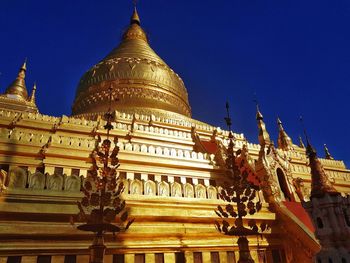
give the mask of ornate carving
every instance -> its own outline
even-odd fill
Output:
[[[66,191],[76,192],[80,192],[81,186],[81,181],[80,177],[79,177],[75,175],[70,175],[72,176],[67,176],[66,179],[65,183],[65,187],[64,187]]]
[[[201,184],[199,184],[195,186],[195,191],[197,199],[198,198],[206,198],[206,188]]]
[[[156,186],[155,182],[154,182],[150,180],[149,180],[145,182],[144,190],[144,194],[147,195],[156,195]]]
[[[135,179],[131,181],[130,186],[130,194],[137,195],[141,195],[142,193],[142,182],[139,180]]]
[[[193,185],[192,185],[188,183],[187,182],[184,186],[184,197],[193,198],[194,198],[194,190]]]
[[[45,187],[46,176],[43,173],[39,172],[35,172],[34,174],[30,174],[29,177],[29,188],[32,189],[39,190],[43,190]]]
[[[27,171],[24,170],[24,169],[17,167],[13,167],[15,168],[10,169],[9,174],[9,185],[7,185],[11,188],[24,188],[26,187],[27,179]]]
[[[169,187],[168,183],[167,183],[163,181],[159,183],[158,188],[158,195],[161,196],[169,196]]]
[[[58,174],[54,174],[52,175],[47,175],[48,182],[47,184],[47,188],[50,190],[61,191],[63,189],[64,179],[63,175]]]
[[[3,170],[0,170],[0,193],[7,188],[5,187],[7,186],[5,186],[7,178],[7,172]]]
[[[180,197],[182,196],[182,192],[181,185],[179,183],[175,182],[171,184],[171,196],[174,197]]]

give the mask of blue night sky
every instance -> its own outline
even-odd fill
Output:
[[[224,128],[225,104],[226,100],[230,101],[234,132],[245,134],[249,141],[257,142],[254,96],[256,92],[267,127],[273,139],[277,142],[277,130],[276,119],[279,115],[286,131],[296,144],[302,129],[298,118],[302,115],[312,143],[323,157],[323,143],[327,144],[330,151],[336,159],[343,159],[350,167],[350,149],[349,145],[350,127],[349,121],[350,75],[350,0],[296,0],[290,1],[272,0],[190,1],[142,0],[137,5],[143,28],[149,33],[151,46],[183,79],[188,91],[194,118]],[[14,78],[25,57],[28,57],[27,86],[29,90],[34,82],[38,82],[37,103],[41,113],[57,116],[69,115],[79,77],[119,43],[122,32],[128,24],[132,9],[132,1],[110,0],[91,1],[83,0],[66,1],[20,0],[0,0],[0,89],[2,93]]]

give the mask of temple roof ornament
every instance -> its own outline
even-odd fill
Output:
[[[303,142],[302,138],[299,134],[299,146],[300,148],[304,148],[305,150],[305,146]]]
[[[108,88],[112,88],[113,98],[119,97],[118,103],[113,100],[112,106],[112,110],[122,111],[129,114],[152,114],[157,113],[178,118],[191,117],[191,109],[189,104],[187,91],[182,80],[153,50],[149,44],[147,35],[140,25],[140,19],[137,11],[136,6],[131,17],[129,26],[123,35],[120,44],[115,48],[101,61],[85,73],[81,79],[78,86],[74,103],[72,107],[72,114],[81,116],[92,115],[96,118],[107,110],[108,92]]]
[[[278,141],[278,148],[282,149],[283,150],[288,150],[293,148],[293,143],[291,139],[285,131],[282,124],[281,120],[278,118],[277,117],[277,122],[279,130]]]
[[[23,112],[33,112],[37,113],[38,111],[35,101],[36,85],[34,84],[33,90],[31,95],[29,97],[26,86],[25,79],[27,68],[27,64],[26,59],[21,67],[20,67],[17,78],[11,83],[3,94],[0,94],[0,109],[13,110]]]
[[[37,86],[36,88],[36,83],[33,84],[32,92],[29,98],[29,102],[34,103],[32,104],[36,104],[36,90]]]
[[[317,154],[315,150],[311,145],[308,139],[307,137],[307,143],[306,152],[308,156],[309,160],[309,165],[311,169],[311,198],[314,197],[321,197],[328,193],[329,194],[334,195],[338,195],[340,194],[334,187],[328,178],[320,161],[317,156]]]
[[[326,144],[324,144],[325,159],[334,160],[333,156],[331,155]]]
[[[258,126],[259,132],[259,142],[261,146],[267,146],[271,144],[271,140],[265,124],[263,120],[263,116],[259,109],[258,103],[256,106],[257,108],[256,118]]]
[[[16,78],[9,86],[6,90],[5,93],[8,97],[21,100],[26,100],[28,99],[28,95],[25,82],[25,76],[27,68],[26,62],[26,58],[23,64],[19,70],[18,74]]]
[[[136,5],[134,8],[134,11],[131,17],[131,18],[130,24],[136,23],[136,24],[140,25],[140,20],[139,16],[137,12]]]

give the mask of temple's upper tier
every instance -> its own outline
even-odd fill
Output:
[[[170,112],[191,117],[191,110],[189,104],[187,91],[182,80],[152,49],[149,45],[146,33],[141,27],[136,8],[131,18],[130,25],[124,34],[121,43],[106,56],[103,60],[86,72],[80,80],[72,110],[72,115],[98,115],[108,110],[110,93],[112,93],[111,109],[130,113],[151,114],[155,112],[164,113]]]

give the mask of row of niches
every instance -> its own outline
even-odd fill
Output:
[[[123,183],[124,187],[124,193],[132,195],[140,195],[153,196],[187,198],[212,199],[217,199],[220,187],[216,187],[211,185],[207,186],[202,184],[198,184],[194,185],[189,183],[182,183],[174,182],[170,183],[163,181],[142,180],[134,179],[120,179]]]
[[[19,189],[42,190],[63,191],[72,192],[80,192],[81,187],[82,183],[83,177],[77,174],[73,174],[69,176],[65,175],[66,174],[55,173],[51,175],[48,173],[43,173],[39,171],[32,173],[25,168],[17,167],[13,167],[7,172],[4,170],[0,170],[0,191],[6,189],[10,190],[13,189]]]
[[[214,161],[214,157],[216,157],[212,154],[210,155],[206,153],[197,152],[193,151],[179,149],[163,147],[158,146],[156,147],[152,145],[146,145],[142,144],[142,145],[136,143],[122,142],[118,142],[118,146],[120,149],[122,153],[124,151],[129,152],[138,152],[167,157],[176,157],[186,159],[197,160],[201,161],[204,160],[208,160],[212,162]]]
[[[161,176],[161,180],[157,181],[150,175],[148,180],[137,179],[137,173],[133,179],[126,179],[124,174],[120,173],[120,181],[123,182],[124,188],[124,194],[153,196],[172,197],[198,198],[203,199],[217,199],[221,186],[217,187],[212,185],[204,185],[204,180],[200,181],[195,185],[190,177],[185,183],[181,183],[180,177],[176,177],[174,182],[167,182],[168,178],[167,176]],[[0,170],[0,191],[16,189],[41,190],[75,192],[80,192],[81,187],[87,178],[83,176],[79,176],[79,171],[75,174],[69,175],[56,173],[52,174],[47,173],[43,173],[39,171],[32,173],[24,168],[18,167],[13,167],[7,172],[4,170]],[[210,183],[215,184],[215,181]]]

